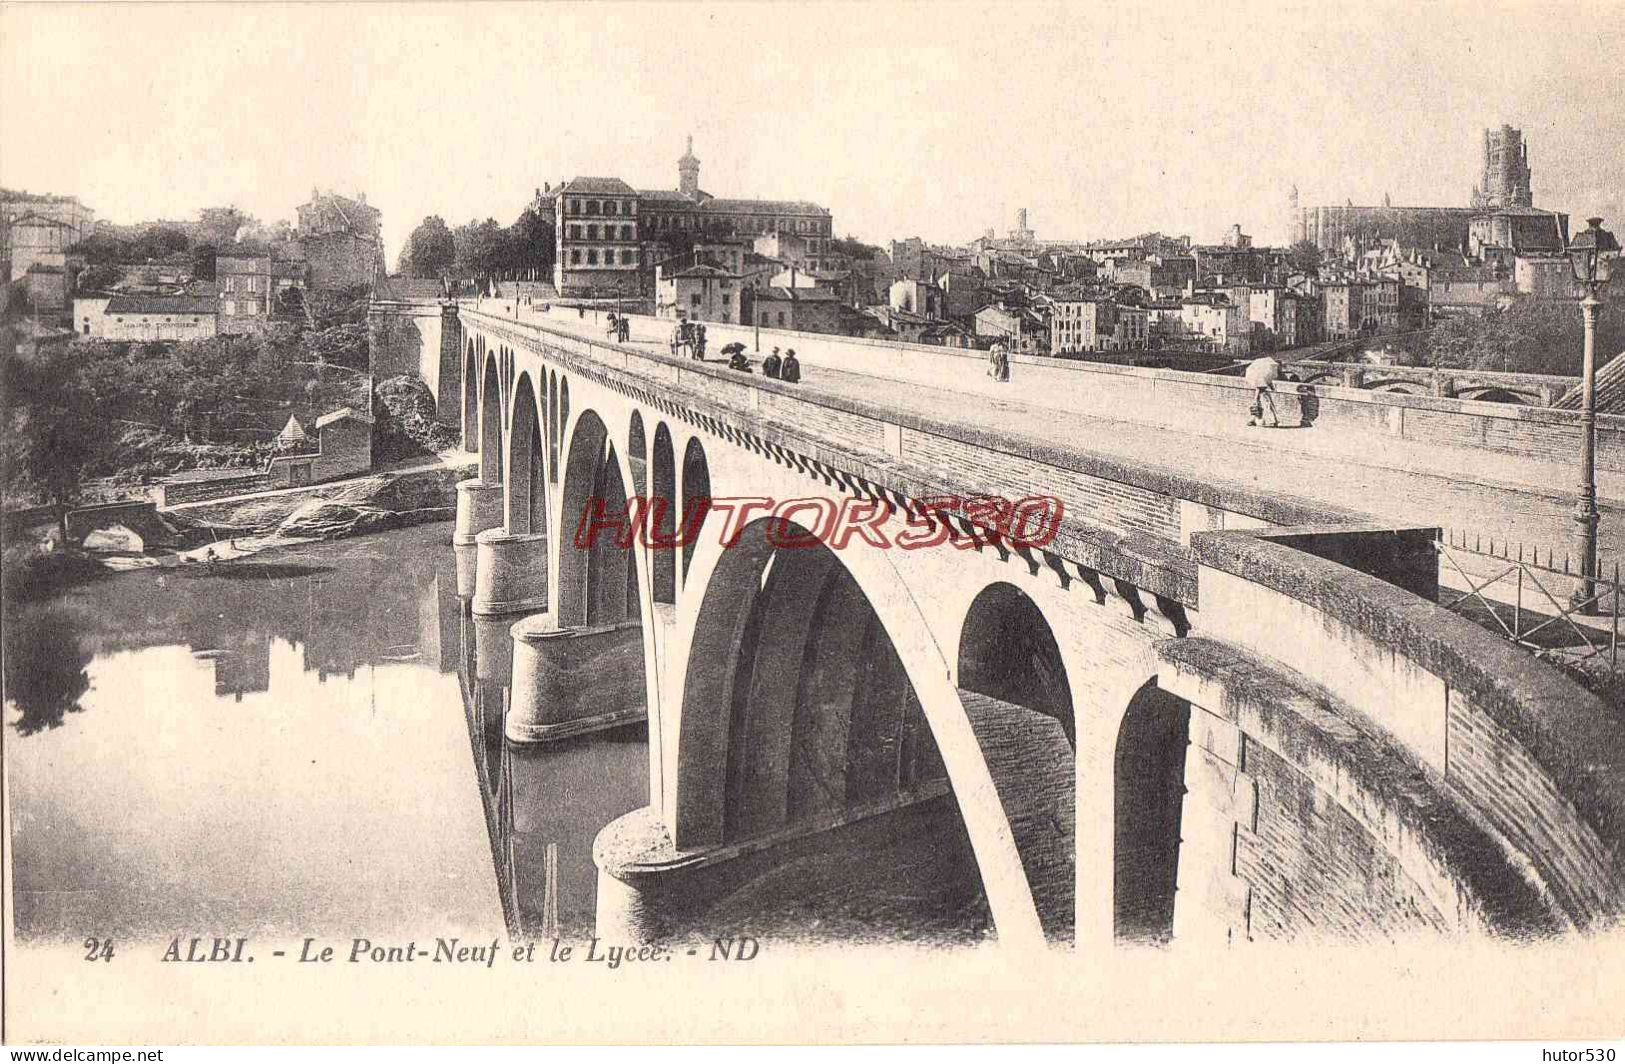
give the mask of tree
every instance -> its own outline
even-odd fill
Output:
[[[1401,359],[1403,363],[1445,368],[1576,376],[1580,373],[1583,353],[1583,320],[1579,306],[1571,303],[1556,303],[1523,298],[1500,310],[1487,311],[1482,317],[1465,315],[1444,319],[1420,335],[1400,340]],[[1625,306],[1615,303],[1603,306],[1598,319],[1597,352],[1599,366],[1625,349]]]
[[[203,243],[193,249],[192,258],[192,274],[195,279],[204,280],[216,280],[217,250],[213,244]]]
[[[460,272],[471,272],[477,275],[488,275],[496,273],[505,268],[505,230],[491,217],[482,222],[471,222],[452,231],[455,248],[455,263]]]
[[[884,249],[861,242],[849,234],[843,238],[835,239],[830,242],[830,248],[854,261],[872,260]]]
[[[5,428],[7,488],[23,487],[47,499],[57,510],[61,548],[67,545],[66,511],[79,498],[81,482],[106,429],[102,418],[98,417],[86,389],[80,386],[77,364],[62,345],[42,347],[33,357],[6,359],[4,367],[4,392],[8,397],[8,423]]]
[[[76,282],[76,289],[80,292],[94,292],[105,291],[114,287],[122,278],[122,271],[114,265],[108,264],[90,265],[80,273]]]
[[[1313,275],[1317,272],[1322,261],[1322,250],[1312,241],[1305,239],[1292,244],[1288,252],[1288,259],[1294,270],[1303,273]]]
[[[551,216],[544,216],[534,209],[530,208],[525,210],[508,231],[510,252],[513,257],[512,268],[545,274],[553,268],[555,256],[555,225]]]
[[[454,236],[442,217],[434,215],[425,218],[411,233],[402,254],[401,270],[411,276],[427,278],[437,277],[455,263],[457,255]]]

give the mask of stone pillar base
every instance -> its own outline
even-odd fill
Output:
[[[637,621],[599,628],[558,628],[551,614],[542,613],[512,624],[513,690],[506,726],[507,737],[516,744],[553,741],[646,719],[642,631]]]
[[[662,820],[650,806],[635,810],[606,825],[594,839],[593,858],[599,873],[594,927],[599,938],[611,941],[653,941],[722,935],[750,929],[730,927],[728,918],[719,922],[713,907],[786,865],[834,853],[854,865],[891,860],[894,848],[959,818],[946,780],[923,783],[915,792],[787,826],[747,840],[679,850]]]
[[[456,517],[453,539],[453,545],[473,545],[479,532],[504,525],[502,484],[488,484],[478,479],[459,481],[456,487],[457,494]]]
[[[479,533],[475,539],[477,559],[471,612],[478,617],[539,611],[547,607],[547,560],[548,538],[542,534],[511,534],[501,528],[490,528]]]
[[[456,595],[466,606],[474,596],[477,558],[477,549],[472,543],[467,544],[454,543],[453,548],[455,563],[456,585]]]
[[[511,683],[513,662],[512,643],[509,631],[514,621],[514,617],[496,617],[474,616],[472,620],[475,646],[475,678],[481,682],[494,683],[507,688]]]

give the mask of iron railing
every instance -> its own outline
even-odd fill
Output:
[[[1620,565],[1617,561],[1597,567],[1597,573],[1587,577],[1568,553],[1560,556],[1553,550],[1446,529],[1435,540],[1440,562],[1440,605],[1475,620],[1539,657],[1577,667],[1605,665],[1610,673],[1617,672],[1619,664]],[[1445,585],[1445,577],[1453,574],[1466,584],[1466,590]],[[1577,586],[1572,594],[1559,584]]]

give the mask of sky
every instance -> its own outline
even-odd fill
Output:
[[[1318,3],[786,3],[734,1],[707,4],[424,4],[9,4],[0,9],[0,186],[76,196],[113,222],[195,217],[200,207],[236,205],[267,222],[289,218],[315,187],[366,196],[381,211],[389,262],[422,217],[512,222],[541,184],[578,175],[618,175],[639,189],[676,187],[676,161],[692,133],[704,189],[719,196],[810,199],[831,208],[837,232],[876,242],[913,235],[951,243],[1010,228],[1023,206],[1040,238],[1096,239],[1156,230],[1216,242],[1233,222],[1264,243],[1285,239],[1287,195],[1295,184],[1305,204],[1465,205],[1480,172],[1482,128],[1505,122],[1523,129],[1530,148],[1535,203],[1582,218],[1599,213],[1625,234],[1625,0],[1579,4],[1498,2]]]

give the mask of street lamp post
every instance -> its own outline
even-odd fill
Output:
[[[1601,228],[1602,218],[1588,218],[1588,227],[1570,242],[1568,253],[1575,277],[1585,291],[1581,304],[1584,324],[1581,429],[1581,471],[1576,514],[1575,544],[1579,560],[1581,584],[1571,600],[1579,613],[1592,614],[1599,612],[1596,601],[1597,551],[1599,516],[1596,498],[1595,467],[1595,335],[1598,310],[1601,304],[1597,291],[1608,280],[1620,247],[1612,233]]]

